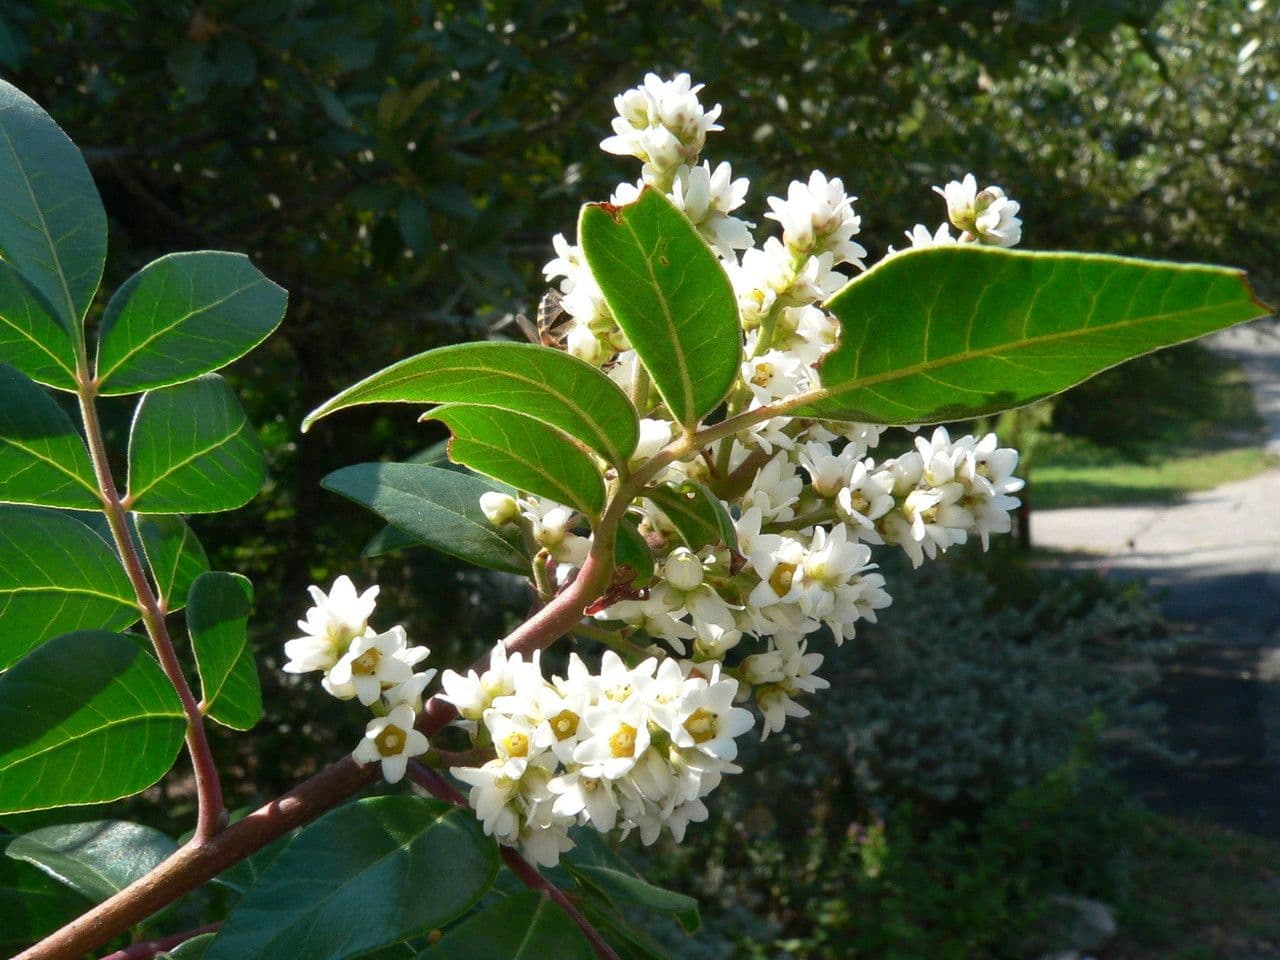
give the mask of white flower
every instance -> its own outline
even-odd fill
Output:
[[[950,222],[965,235],[961,239],[974,239],[983,244],[1012,247],[1021,240],[1021,222],[1017,215],[1021,206],[1007,197],[999,186],[990,186],[979,192],[974,174],[968,173],[962,181],[951,181],[942,188],[934,186],[934,190],[946,200]]]
[[[288,661],[281,668],[288,673],[303,673],[318,670],[329,671],[346,652],[352,640],[366,633],[369,619],[375,608],[379,587],[375,585],[358,596],[352,582],[346,575],[338,576],[327,596],[315,584],[308,588],[315,604],[297,624],[305,636],[287,641],[283,648]]]
[[[827,179],[821,171],[813,171],[808,182],[794,181],[789,186],[787,199],[768,197],[771,212],[765,215],[782,225],[784,244],[799,256],[827,253],[833,254],[835,263],[851,263],[862,270],[867,250],[850,238],[860,231],[860,217],[853,213],[852,203],[855,198],[847,196],[840,178]]]
[[[870,543],[882,543],[881,539],[876,530],[876,521],[892,510],[896,502],[893,495],[894,477],[890,471],[870,469],[871,460],[856,463],[852,470],[846,487],[838,492],[836,499],[838,511],[844,519],[855,526],[857,535]]]
[[[799,498],[804,485],[795,465],[783,451],[772,457],[768,463],[758,472],[751,485],[740,501],[744,513],[758,507],[763,521],[784,522],[793,519],[795,515],[793,507]]]
[[[661,576],[677,591],[686,592],[694,590],[704,582],[704,571],[702,562],[688,547],[677,547],[662,564]]]
[[[699,681],[685,691],[668,732],[677,747],[695,749],[717,759],[732,761],[737,755],[736,737],[740,736],[755,724],[750,711],[732,706],[739,684],[732,678],[720,678],[718,663],[707,681]]]
[[[426,687],[436,675],[437,670],[432,669],[411,676],[409,679],[384,690],[381,697],[390,709],[403,703],[407,705],[416,713],[422,709],[423,694]]]
[[[957,244],[958,240],[951,232],[950,223],[944,222],[932,232],[923,224],[916,224],[909,230],[904,233],[913,249]],[[890,254],[898,252],[890,246]]]
[[[515,842],[519,832],[520,822],[517,811],[510,805],[520,791],[520,781],[503,773],[503,763],[495,759],[479,767],[453,767],[451,772],[455,777],[471,786],[468,800],[477,817],[481,821],[486,834],[493,836],[501,842],[511,844]]]
[[[814,673],[824,660],[821,654],[808,653],[804,642],[779,637],[779,663],[776,671],[780,679],[755,690],[756,701],[764,716],[761,740],[767,739],[769,733],[782,731],[787,717],[801,718],[808,715],[809,711],[792,698],[799,693],[810,693],[830,687],[829,682]]]
[[[688,74],[680,73],[668,82],[651,73],[646,75],[643,85],[619,95],[614,102],[619,115],[611,122],[615,134],[601,142],[601,149],[613,154],[636,157],[644,162],[642,174],[645,182],[667,187],[677,166],[694,164],[704,145],[707,133],[722,129],[716,122],[721,110],[719,105],[705,111],[697,96],[702,87],[692,85]]]
[[[656,456],[666,446],[670,443],[673,435],[673,425],[670,421],[661,419],[643,419],[639,419],[639,438],[635,452],[630,456],[630,462],[633,467]]]
[[[574,750],[574,762],[582,765],[584,775],[615,780],[627,774],[635,765],[637,759],[648,749],[650,741],[647,708],[642,695],[619,701],[608,698],[593,706],[587,708],[583,718],[587,728],[587,736]]]
[[[750,223],[728,215],[743,204],[749,183],[746,177],[733,180],[730,164],[721,162],[713,171],[709,161],[700,166],[692,167],[681,166],[677,171],[671,190],[671,197],[675,205],[682,210],[719,254],[726,259],[734,258],[736,250],[749,248],[752,244]]]
[[[613,781],[600,777],[588,776],[579,769],[552,779],[549,784],[550,791],[555,794],[554,812],[561,815],[580,819],[591,824],[598,832],[607,832],[614,828],[618,820],[619,804]]]
[[[330,670],[322,684],[327,691],[338,699],[358,699],[366,706],[373,704],[385,689],[409,681],[413,674],[412,667],[430,652],[424,647],[406,648],[407,639],[403,627],[397,626],[384,633],[360,637],[352,641],[347,652]]]
[[[492,740],[497,760],[501,765],[500,770],[503,775],[515,779],[522,777],[531,757],[537,755],[534,726],[523,718],[512,716],[491,708],[485,711],[483,720]]]
[[[447,668],[442,675],[442,698],[452,704],[465,719],[479,721],[495,698],[512,694],[515,690],[516,679],[523,664],[522,655],[518,653],[509,658],[504,645],[498,644],[492,652],[488,666],[482,674],[477,674],[475,670],[469,670],[465,676]]]
[[[581,566],[590,550],[590,540],[571,532],[571,527],[575,521],[576,515],[572,509],[549,500],[530,497],[520,501],[524,518],[528,521],[533,539],[544,548],[556,563]]]
[[[357,762],[365,764],[380,760],[384,778],[390,783],[398,783],[406,773],[408,758],[425,754],[430,747],[426,736],[414,728],[415,716],[409,705],[401,704],[394,707],[387,716],[374,719],[368,723],[364,739],[357,745],[352,755]]]

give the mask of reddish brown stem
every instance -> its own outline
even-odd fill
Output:
[[[283,796],[272,801],[203,842],[193,840],[151,872],[21,954],[13,960],[79,960],[91,950],[112,939],[295,827],[305,824],[373,782],[378,773],[377,765],[361,766],[348,756],[328,767]]]
[[[136,943],[106,956],[101,960],[148,960],[161,952],[168,951],[191,939],[204,934],[217,931],[221,926],[221,922],[209,924],[165,937]]]
[[[514,848],[500,845],[499,852],[504,862],[514,875],[530,889],[541,892],[560,907],[581,930],[600,960],[621,960],[616,953],[603,937],[577,909],[565,893],[553,883],[548,880]],[[466,800],[443,776],[415,762],[410,762],[408,772],[410,778],[436,797],[469,810]]]
[[[221,787],[199,706],[187,681],[167,629],[164,607],[148,580],[127,524],[126,512],[115,485],[97,414],[92,387],[82,379],[78,396],[87,443],[103,506],[103,512],[112,533],[122,564],[134,590],[144,625],[162,669],[179,696],[187,721],[186,743],[192,762],[198,801],[197,822],[194,835],[197,842],[213,836],[226,824],[226,815]]]

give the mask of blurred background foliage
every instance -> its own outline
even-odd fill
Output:
[[[360,408],[298,436],[302,415],[342,387],[395,360],[444,343],[489,336],[514,311],[533,312],[555,231],[572,232],[580,203],[604,198],[636,165],[599,152],[617,94],[649,72],[688,71],[726,109],[706,155],[752,178],[751,211],[815,167],[844,178],[858,202],[873,259],[915,222],[937,225],[944,208],[928,188],[970,171],[1022,201],[1026,246],[1232,263],[1248,270],[1264,300],[1280,296],[1280,8],[1273,0],[864,0],[857,2],[491,0],[469,3],[341,0],[6,0],[0,7],[0,71],[48,109],[84,150],[111,217],[110,289],[151,258],[181,248],[244,250],[291,294],[282,331],[231,372],[271,457],[270,486],[246,511],[195,525],[219,567],[244,571],[257,583],[255,625],[271,714],[252,737],[217,742],[237,800],[278,790],[356,742],[359,717],[270,670],[305,603],[304,585],[344,573],[383,584],[382,626],[399,620],[444,663],[466,662],[525,609],[522,589],[421,550],[356,562],[378,523],[318,487],[328,470],[362,460],[406,458],[439,438],[409,410]],[[892,917],[903,952],[863,942],[865,956],[951,955],[920,931],[950,930],[975,901],[938,877],[984,858],[986,932],[972,950],[1021,942],[1028,903],[1056,886],[1115,896],[1110,820],[1061,821],[1106,804],[1081,755],[1099,733],[1099,716],[1140,729],[1138,701],[1162,635],[1146,600],[1096,584],[1060,586],[1016,568],[1005,552],[982,573],[938,570],[917,581],[906,571],[884,626],[831,664],[840,693],[778,751],[770,742],[746,782],[674,863],[686,886],[723,890],[723,957],[737,935],[789,939],[796,956],[835,956],[823,937],[862,928],[870,915]],[[1211,361],[1194,345],[1129,365],[1006,427],[1024,444],[1048,424],[1102,446],[1133,448],[1158,412],[1166,438],[1190,415],[1212,424],[1216,393],[1195,390]],[[792,838],[785,803],[785,796],[819,797],[819,826]],[[157,816],[178,829],[190,812],[180,783]],[[773,898],[746,923],[741,908],[764,888]],[[838,886],[857,863],[859,907]],[[1007,883],[1012,856],[1040,871]],[[1048,826],[1030,836],[1019,826],[1035,813]],[[121,450],[128,409],[111,418]],[[1050,834],[1082,838],[1068,853]],[[832,762],[812,763],[814,742]]]

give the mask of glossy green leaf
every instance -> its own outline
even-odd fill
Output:
[[[63,390],[75,390],[75,350],[70,332],[57,318],[56,313],[33,284],[20,274],[13,265],[0,258],[0,362],[9,364],[38,382]]]
[[[696,551],[710,544],[724,544],[734,551],[738,549],[736,531],[731,518],[721,501],[704,485],[692,480],[686,480],[678,484],[665,484],[646,490],[644,494],[658,506],[676,528],[689,548]]]
[[[0,363],[0,502],[95,510],[101,507],[92,466],[82,438],[69,418],[47,392],[15,368]]]
[[[672,914],[688,932],[695,932],[701,924],[698,902],[692,897],[656,886],[631,872],[597,864],[577,863],[567,863],[568,868],[579,882],[596,890],[614,904],[633,904],[656,912]]]
[[[265,478],[265,460],[256,435],[231,387],[217,374],[209,374],[193,381],[147,393],[139,404],[129,439],[129,508],[140,513],[205,513],[236,509],[256,496]]]
[[[174,612],[186,605],[189,588],[197,576],[211,569],[205,550],[187,523],[177,516],[141,515],[135,518],[135,525],[155,582],[168,611]]]
[[[40,293],[68,331],[78,331],[100,281],[106,254],[107,227],[105,212],[85,162],[78,149],[42,108],[12,85],[0,79],[0,207],[0,258],[14,266]]]
[[[179,848],[170,837],[152,828],[131,822],[105,820],[93,822],[47,827],[30,832],[14,840],[7,849],[8,857],[30,863],[54,879],[94,902],[105,900],[155,868]]]
[[[303,422],[303,431],[320,418],[345,407],[378,402],[441,403],[459,402],[509,411],[534,418],[567,433],[614,464],[623,464],[636,447],[639,432],[636,413],[622,390],[596,368],[561,351],[537,345],[500,342],[476,342],[440,348],[401,361],[348,388],[311,413]]]
[[[504,898],[470,916],[445,934],[440,941],[419,954],[415,960],[543,960],[550,957],[559,960],[591,960],[596,954],[576,923],[543,893],[527,890]]]
[[[425,546],[422,540],[388,523],[369,539],[362,551],[362,555],[367,558],[374,558],[403,550]]]
[[[518,489],[552,499],[594,518],[604,508],[605,494],[602,475],[592,457],[559,432],[532,418],[500,409],[464,404],[449,404],[437,408],[423,417],[444,422],[454,435],[448,450],[451,459]]]
[[[251,581],[239,574],[213,571],[201,574],[191,586],[186,618],[200,677],[203,696],[202,709],[212,719],[236,730],[249,730],[262,716],[262,697],[257,668],[248,640],[247,625],[253,598]]]
[[[638,531],[634,518],[627,516],[618,526],[615,554],[615,561],[618,568],[627,567],[631,571],[631,586],[644,587],[652,583],[654,575],[654,562],[652,551],[643,535]]]
[[[965,245],[907,251],[886,260],[850,282],[826,304],[842,325],[840,343],[818,368],[828,397],[792,412],[796,414],[904,425],[966,419],[1027,404],[1061,391],[1124,360],[1271,312],[1257,300],[1240,271],[1208,266],[1173,264],[1097,255],[1038,253]]]
[[[320,485],[367,507],[396,528],[439,551],[482,567],[524,575],[529,573],[529,560],[522,548],[518,531],[514,526],[499,528],[489,522],[478,505],[482,494],[491,490],[512,493],[505,485],[470,474],[424,464],[370,463],[349,466],[326,475]]]
[[[659,191],[647,187],[636,202],[620,207],[597,203],[583,208],[579,228],[583,253],[614,317],[632,344],[671,412],[680,423],[691,426],[721,403],[737,376],[742,354],[737,304],[730,281],[715,254],[684,215]]]
[[[136,639],[99,630],[60,635],[44,644],[0,676],[0,814],[113,800],[136,793],[160,779],[172,765],[183,742],[186,723],[180,700],[158,664]]]
[[[115,553],[95,532],[75,518],[55,511],[0,505],[0,669],[5,669],[51,637],[83,629],[121,630],[138,620],[139,614],[133,589]]]
[[[170,254],[148,264],[124,283],[111,298],[103,315],[96,365],[101,394],[110,395],[134,393],[183,382],[213,371],[242,356],[272,333],[283,319],[287,300],[286,291],[266,278],[243,254],[215,251]]]
[[[27,863],[0,856],[0,933],[0,955],[11,957],[87,910],[91,903]]]
[[[354,957],[446,924],[476,903],[491,887],[498,865],[497,849],[468,811],[440,801],[398,795],[364,799],[334,810],[304,829],[235,907],[207,953],[208,960],[238,960],[285,956],[324,960]]]
[[[601,895],[593,891],[584,898],[580,907],[586,919],[602,934],[621,960],[675,960],[672,954],[657,943],[649,936],[621,915],[617,909]]]

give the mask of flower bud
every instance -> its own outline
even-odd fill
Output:
[[[684,592],[694,590],[703,583],[704,574],[701,561],[687,548],[679,548],[665,561],[663,573],[665,579],[675,589]]]
[[[514,498],[509,495],[496,492],[487,492],[480,497],[480,506],[487,519],[496,526],[502,526],[513,522],[519,515],[519,508]]]

